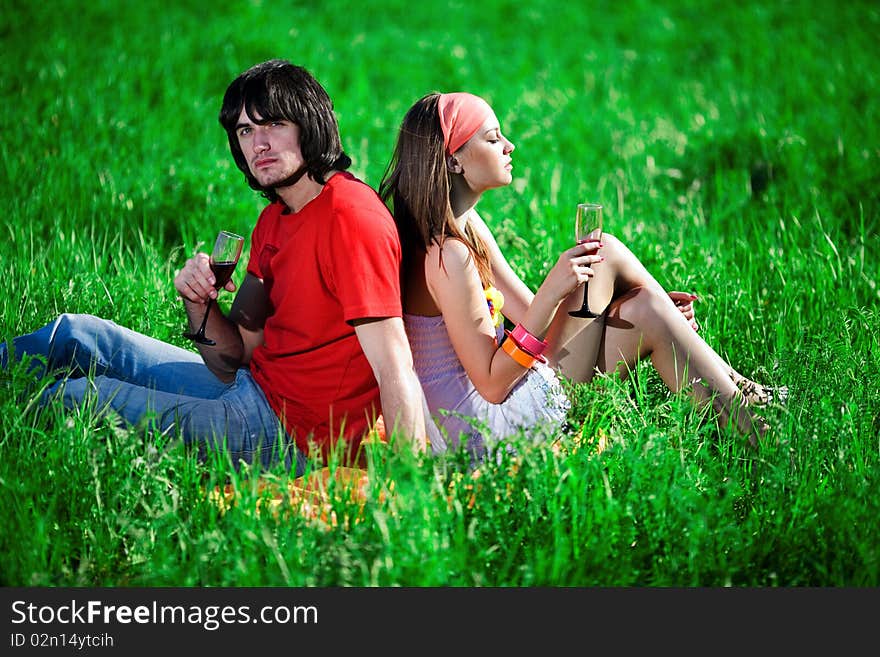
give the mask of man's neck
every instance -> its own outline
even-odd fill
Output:
[[[319,183],[314,180],[307,174],[300,179],[294,184],[288,187],[278,188],[275,190],[279,197],[293,213],[299,212],[302,208],[319,195],[324,185]],[[336,171],[331,171],[324,177],[327,181]]]

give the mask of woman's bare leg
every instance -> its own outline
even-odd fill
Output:
[[[596,274],[589,283],[590,307],[606,309],[601,317],[594,319],[571,318],[567,311],[580,305],[582,290],[577,290],[557,314],[547,336],[550,347],[548,356],[552,364],[558,366],[566,377],[577,382],[589,381],[596,370],[604,372],[617,371],[623,378],[640,358],[649,357],[666,385],[675,392],[692,385],[692,394],[699,405],[711,404],[718,414],[720,423],[732,421],[753,444],[767,429],[766,423],[750,412],[735,379],[736,372],[693,329],[663,289],[625,245],[609,235],[603,235],[605,262],[594,267]]]
[[[561,368],[566,377],[576,382],[589,382],[594,374],[600,346],[605,331],[606,311],[598,318],[574,318],[568,315],[568,311],[580,308],[584,290],[579,287],[559,309],[546,335],[549,346],[547,356],[552,364]],[[605,246],[598,252],[606,257],[606,261],[593,266],[595,277],[591,278],[588,287],[590,309],[596,311],[607,310],[613,299],[634,288],[651,288],[663,293],[662,287],[623,243],[607,232],[602,239]]]
[[[648,357],[668,388],[676,393],[686,387],[700,408],[710,404],[718,416],[719,423],[724,425],[731,421],[753,446],[768,430],[767,422],[752,413],[741,391],[730,377],[730,368],[712,348],[695,332],[666,295],[646,288],[638,288],[629,291],[621,298],[614,301],[606,318],[604,338],[600,346],[596,368],[603,372],[616,372],[624,379],[640,359]]]

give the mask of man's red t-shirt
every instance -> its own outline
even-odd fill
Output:
[[[271,203],[262,211],[251,237],[251,249],[247,272],[263,280],[271,304],[264,328],[264,344],[254,350],[250,365],[251,372],[297,446],[308,454],[310,440],[318,444],[325,454],[338,437],[343,436],[354,450],[380,410],[378,385],[350,322],[360,318],[401,316],[400,272],[401,248],[393,218],[374,190],[347,172],[332,175],[318,196],[298,212],[286,214],[282,202]]]

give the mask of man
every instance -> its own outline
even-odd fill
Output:
[[[153,416],[159,431],[179,430],[185,441],[198,446],[201,455],[223,446],[235,462],[251,462],[258,456],[265,467],[279,459],[299,476],[313,447],[326,457],[340,437],[345,441],[345,457],[355,458],[362,438],[381,411],[387,429],[422,451],[426,442],[422,395],[402,323],[399,281],[400,247],[392,217],[374,191],[346,171],[352,160],[343,152],[332,104],[323,87],[304,69],[282,60],[270,60],[243,72],[226,90],[219,118],[227,133],[233,157],[249,183],[269,200],[252,233],[247,272],[227,317],[215,309],[209,315],[206,332],[216,344],[197,346],[202,357],[91,316],[64,315],[40,330],[13,340],[15,355],[45,356],[49,369],[74,367],[74,375],[55,384],[48,392],[72,407],[94,397],[100,408],[110,408],[133,425]],[[188,260],[174,280],[193,329],[201,323],[208,300],[217,296],[208,255],[201,252]],[[0,346],[0,360],[6,366],[6,344]],[[231,280],[224,289],[236,290]]]

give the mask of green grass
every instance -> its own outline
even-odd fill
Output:
[[[746,375],[791,387],[791,403],[768,414],[780,442],[753,455],[734,434],[713,429],[681,396],[670,395],[647,365],[626,383],[607,379],[573,389],[574,420],[589,438],[604,430],[612,439],[606,452],[565,438],[559,445],[524,449],[520,460],[486,464],[478,483],[468,479],[462,459],[412,462],[377,449],[363,511],[340,495],[333,503],[338,526],[329,528],[286,508],[276,515],[256,512],[264,493],[220,459],[201,465],[170,441],[120,429],[88,412],[37,411],[34,403],[42,384],[13,367],[0,383],[0,584],[19,586],[361,586],[877,586],[880,582],[880,390],[878,223],[880,212],[880,11],[870,2],[616,2],[240,3],[225,12],[208,3],[14,2],[0,16],[1,96],[7,111],[0,142],[4,292],[0,297],[0,338],[31,331],[61,312],[89,312],[182,346],[183,313],[171,280],[188,255],[222,228],[248,235],[262,203],[233,165],[217,115],[225,85],[244,68],[267,57],[286,57],[309,68],[332,95],[354,172],[378,186],[405,109],[429,90],[468,90],[490,99],[516,148],[514,185],[487,195],[480,205],[523,278],[534,287],[570,240],[573,208],[582,199],[605,202],[607,228],[625,240],[665,286],[698,292],[703,336]],[[234,478],[239,504],[222,514],[203,493]],[[265,475],[283,485],[283,472]]]

